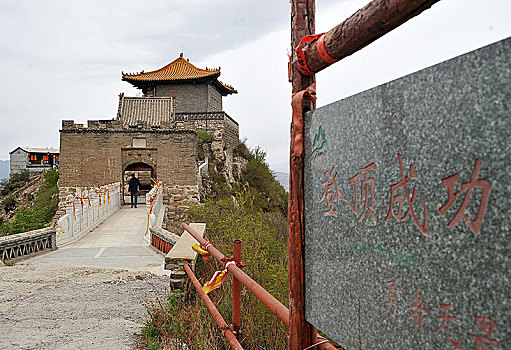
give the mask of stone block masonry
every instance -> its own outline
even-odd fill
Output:
[[[174,102],[175,112],[204,112],[208,111],[208,85],[202,84],[174,84],[170,85],[158,85],[156,88],[156,97],[167,97],[173,94],[177,97]]]
[[[169,231],[175,233],[182,232],[181,223],[189,220],[186,215],[189,207],[198,204],[200,197],[198,185],[190,186],[176,186],[168,187],[165,188],[164,203],[167,207],[167,211],[164,220],[164,227]]]
[[[89,123],[89,129],[70,121],[63,121],[60,140],[61,153],[60,158],[60,187],[91,187],[114,182],[123,182],[122,174],[126,166],[138,162],[145,163],[154,168],[159,180],[166,184],[184,186],[197,184],[197,165],[196,160],[197,136],[195,132],[190,130],[170,130],[144,127],[140,128],[128,128],[113,120],[110,124]],[[134,138],[146,138],[146,147],[132,147]]]

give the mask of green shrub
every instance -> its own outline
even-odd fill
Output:
[[[250,159],[246,165],[243,175],[243,182],[247,182],[250,187],[250,191],[252,195],[257,207],[267,212],[278,210],[285,215],[287,214],[287,193],[281,185],[276,180],[274,175],[265,160],[267,154],[258,145],[252,150]]]
[[[247,160],[249,160],[251,156],[248,148],[245,143],[246,142],[241,142],[234,148],[233,153],[235,156],[237,155]]]
[[[6,197],[2,202],[2,207],[5,212],[9,212],[15,209],[16,207],[16,201],[14,197],[12,196],[8,196],[10,197]]]
[[[243,191],[236,194],[235,199],[227,198],[207,201],[205,205],[189,208],[188,215],[191,222],[207,222],[207,237],[213,245],[227,256],[232,255],[233,239],[242,239],[242,260],[246,266],[243,270],[270,293],[284,304],[288,304],[286,219],[280,212],[266,213],[256,207],[249,192]],[[161,336],[161,343],[168,343],[168,339],[175,337],[192,349],[225,349],[229,348],[224,339],[221,331],[214,322],[196,291],[192,289],[189,293],[189,302],[184,304],[168,301],[166,324],[176,331],[168,332],[168,338]],[[287,330],[283,323],[275,316],[256,298],[245,289],[242,293],[242,334],[240,341],[245,349],[287,349]],[[222,287],[208,294],[228,324],[232,318],[232,276],[228,276]],[[213,258],[206,261],[199,257],[195,271],[197,277],[202,284],[211,278],[215,270],[223,269]],[[152,311],[150,318],[155,318]],[[160,322],[159,331],[163,329]]]
[[[44,182],[36,194],[32,206],[28,207],[20,206],[14,212],[14,220],[9,223],[5,223],[2,229],[5,232],[12,234],[29,231],[45,227],[52,219],[56,212],[58,207],[58,190],[57,183],[59,174],[58,171],[51,170],[44,173]]]
[[[207,132],[205,131],[200,131],[197,133],[199,141],[202,141],[202,143],[207,142],[211,142],[213,140],[213,136]]]
[[[8,180],[3,179],[0,183],[0,196],[6,196],[25,185],[28,181],[30,177],[28,170],[25,170],[19,173],[12,174]]]

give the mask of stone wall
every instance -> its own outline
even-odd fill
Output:
[[[238,145],[239,141],[239,127],[237,123],[227,115],[226,115],[224,119],[224,133],[223,138],[225,142],[228,149],[232,150]]]
[[[174,103],[175,112],[204,112],[208,111],[208,84],[204,83],[200,83],[196,84],[180,84],[158,85],[156,88],[156,97],[169,97],[172,93],[176,96]]]
[[[208,111],[222,111],[222,96],[218,90],[212,86],[213,85],[208,84]]]
[[[22,172],[22,171],[27,169],[27,166],[29,162],[29,157],[27,152],[23,150],[18,148],[17,150],[11,153],[10,154],[10,174],[13,174]]]
[[[199,189],[199,185],[197,184],[191,186],[181,186],[177,185],[173,186],[166,186],[164,189],[164,197],[163,202],[167,208],[164,220],[163,227],[167,230],[174,233],[180,232],[182,231],[181,224],[183,222],[188,221],[186,213],[189,207],[198,204],[200,198]]]
[[[170,186],[175,185],[185,186],[196,185],[197,173],[196,153],[197,137],[195,131],[181,130],[169,130],[142,128],[143,129],[128,128],[115,121],[106,125],[97,125],[89,122],[89,128],[84,128],[80,124],[76,124],[72,121],[63,121],[63,127],[60,133],[60,178],[59,182],[61,187],[92,187],[101,185],[105,183],[123,182],[122,173],[125,167],[136,162],[143,162],[152,166],[156,171],[159,180]],[[146,148],[132,148],[134,137],[139,138],[146,138]]]

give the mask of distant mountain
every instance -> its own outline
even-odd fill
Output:
[[[284,188],[287,191],[289,191],[289,174],[284,172],[276,171],[274,173],[277,180]]]
[[[0,179],[7,179],[9,178],[10,166],[9,160],[0,160]]]

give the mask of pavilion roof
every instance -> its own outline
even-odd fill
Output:
[[[130,83],[139,88],[141,88],[149,83],[168,82],[181,82],[197,80],[213,80],[218,83],[217,86],[226,93],[237,93],[237,91],[231,86],[218,81],[217,79],[220,75],[220,68],[207,69],[202,69],[198,68],[192,64],[180,54],[178,58],[161,68],[150,72],[130,73],[126,73],[122,72],[122,80]]]

